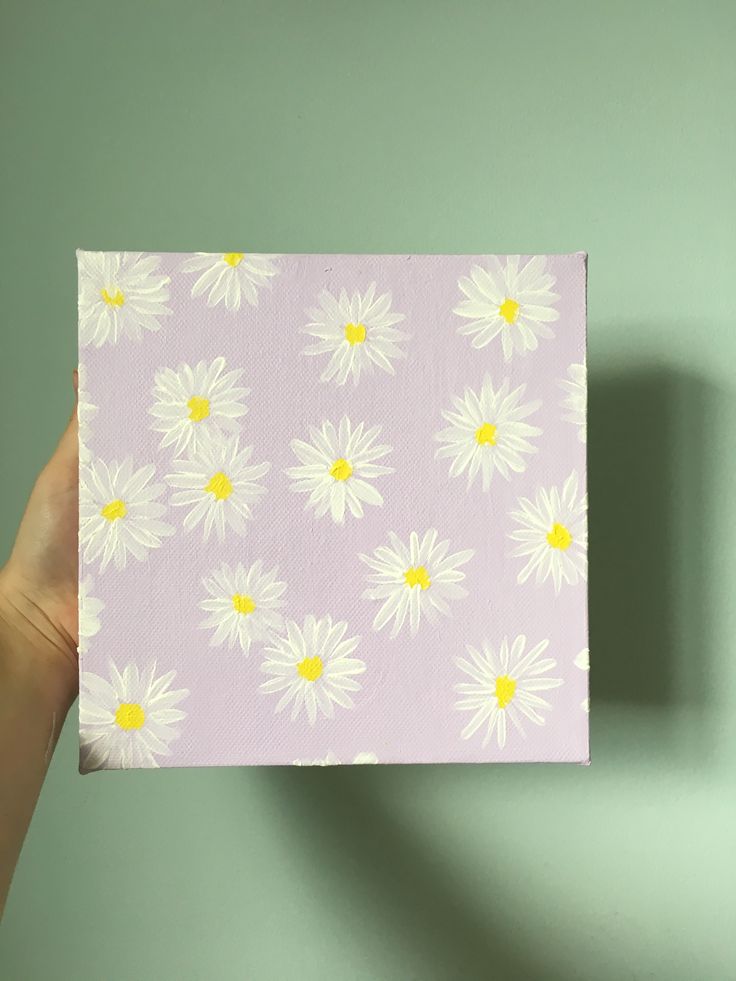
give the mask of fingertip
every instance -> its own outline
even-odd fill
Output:
[[[78,369],[75,368],[73,371],[73,385],[75,393],[78,395],[79,387],[79,374]]]

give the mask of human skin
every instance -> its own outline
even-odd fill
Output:
[[[56,449],[38,477],[25,510],[10,557],[0,572],[0,916],[21,848],[61,727],[78,691],[77,647],[78,643],[77,577],[78,565],[78,466],[77,415],[76,406]],[[76,371],[73,384],[76,392],[78,383]]]

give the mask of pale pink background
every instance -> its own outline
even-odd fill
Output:
[[[155,461],[159,480],[168,471],[169,451],[161,451],[148,413],[155,370],[225,356],[228,368],[243,367],[249,412],[242,421],[242,442],[255,445],[254,460],[271,460],[267,496],[258,504],[246,537],[203,543],[200,528],[188,534],[181,526],[186,508],[169,508],[166,518],[178,531],[142,563],[131,559],[123,571],[80,566],[80,576],[94,576],[94,594],[105,602],[101,628],[84,660],[84,669],[105,675],[110,657],[119,665],[157,661],[159,671],[177,670],[174,686],[189,688],[180,735],[162,766],[280,764],[334,754],[345,763],[361,752],[375,752],[381,762],[587,761],[589,719],[579,706],[587,695],[588,675],[572,663],[587,641],[587,585],[565,586],[557,597],[551,582],[516,584],[523,560],[510,557],[511,510],[520,496],[533,496],[539,486],[561,485],[574,468],[585,487],[585,449],[574,425],[564,421],[559,383],[571,363],[585,358],[585,260],[582,254],[549,257],[560,297],[554,340],[541,340],[538,350],[504,363],[499,340],[478,351],[456,330],[463,321],[451,311],[461,298],[457,279],[483,256],[288,255],[276,260],[281,273],[259,295],[259,305],[234,312],[189,296],[196,276],[180,272],[184,254],[164,254],[161,269],[171,276],[171,309],[160,332],[81,352],[90,401],[99,407],[88,446],[105,461],[132,455],[138,467]],[[356,655],[368,664],[354,708],[309,726],[306,719],[273,714],[277,696],[262,694],[261,649],[256,645],[248,658],[239,650],[209,647],[210,631],[200,629],[203,578],[222,562],[249,564],[259,557],[288,583],[285,615],[301,623],[307,613],[349,621],[349,634],[362,636]],[[463,741],[459,734],[471,715],[455,710],[455,683],[466,680],[454,663],[465,647],[522,633],[533,643],[547,637],[564,685],[546,694],[554,706],[543,728],[527,722],[525,740],[510,727],[507,747],[481,746],[481,733]],[[508,482],[494,474],[491,493],[483,493],[478,479],[468,494],[464,478],[448,479],[448,460],[436,460],[433,434],[444,426],[440,412],[467,386],[479,388],[487,371],[497,386],[504,377],[527,385],[526,399],[542,399],[542,409],[530,420],[545,431],[525,471]],[[434,627],[424,620],[416,638],[403,631],[395,640],[371,630],[377,604],[361,598],[368,570],[357,556],[385,542],[389,529],[404,538],[434,526],[452,550],[476,549],[465,569],[468,597],[453,604],[454,616]],[[297,463],[288,443],[295,437],[308,439],[308,427],[343,416],[384,427],[381,439],[395,449],[386,461],[396,472],[376,481],[386,504],[340,526],[304,511],[305,496],[292,493],[284,469]],[[393,295],[393,308],[407,316],[400,328],[412,334],[394,377],[379,371],[341,387],[318,380],[328,357],[305,357],[301,352],[310,339],[300,332],[320,290],[365,290],[372,281]]]

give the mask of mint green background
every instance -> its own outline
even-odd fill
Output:
[[[736,209],[735,6],[730,2],[307,2],[14,1],[1,3],[2,192],[0,430],[2,435],[1,548],[8,548],[34,474],[50,453],[70,408],[76,313],[74,249],[333,251],[589,252],[592,687],[592,767],[458,767],[156,772],[77,777],[74,711],[60,743],[18,870],[0,942],[1,974],[10,981],[235,981],[473,981],[477,979],[733,979],[733,878],[736,526],[733,515]]]

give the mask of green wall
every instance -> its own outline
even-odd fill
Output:
[[[63,734],[19,867],[0,941],[0,974],[9,981],[334,981],[474,981],[478,979],[716,979],[733,979],[733,884],[728,865],[734,815],[736,523],[733,519],[736,325],[735,6],[732,2],[556,2],[199,0],[3,0],[0,51],[2,154],[0,436],[2,443],[0,549],[8,548],[34,473],[46,459],[69,412],[76,329],[75,249],[215,250],[241,243],[261,251],[590,252],[591,647],[593,664],[592,767],[446,767],[76,774],[75,714]]]

